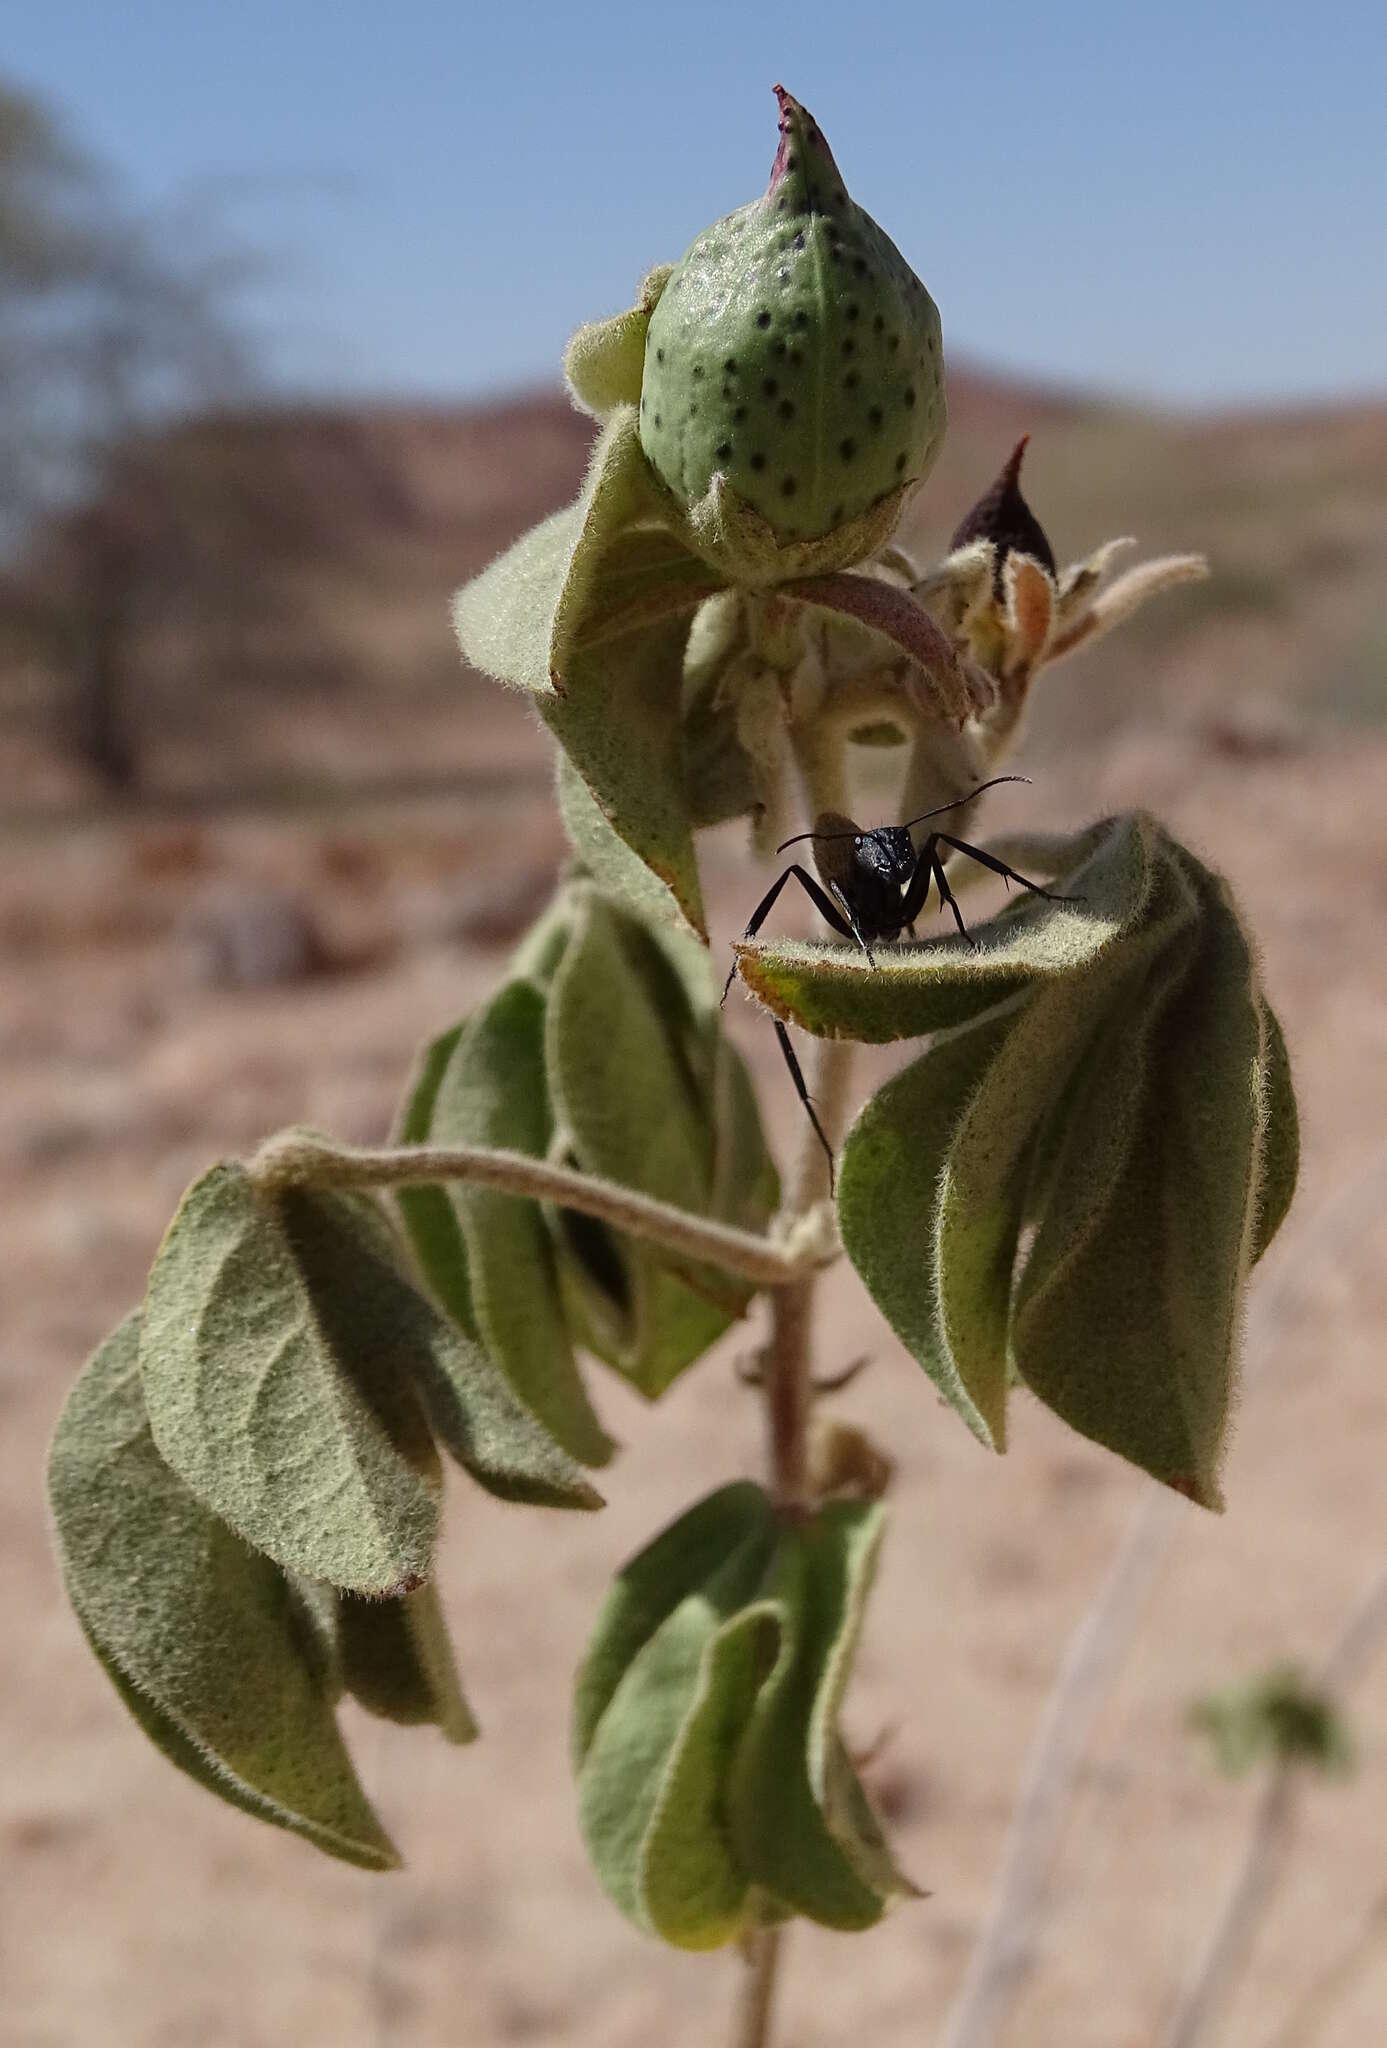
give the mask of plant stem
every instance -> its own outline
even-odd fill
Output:
[[[771,1334],[764,1374],[771,1490],[778,1504],[792,1509],[807,1506],[808,1426],[813,1397],[811,1340],[816,1271],[807,1266],[796,1280],[778,1290],[773,1298]],[[853,1047],[849,1042],[823,1040],[815,1043],[808,1081],[828,1143],[836,1147],[844,1121]],[[807,1217],[828,1194],[828,1163],[815,1133],[805,1130],[790,1186],[784,1213],[791,1219]]]
[[[705,1218],[609,1181],[516,1152],[478,1146],[351,1147],[292,1131],[269,1139],[249,1163],[250,1176],[265,1193],[296,1187],[351,1188],[394,1188],[461,1181],[539,1200],[549,1200],[639,1236],[691,1260],[710,1263],[757,1285],[789,1293],[804,1285],[817,1266],[834,1256],[825,1231],[801,1216],[778,1241]]]
[[[779,1926],[761,1928],[748,1938],[745,1949],[747,1965],[739,2002],[733,2048],[768,2048],[772,2007],[785,1930]]]

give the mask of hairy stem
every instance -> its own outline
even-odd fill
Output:
[[[778,1241],[715,1222],[620,1185],[520,1153],[479,1146],[427,1146],[356,1148],[292,1132],[270,1138],[248,1165],[252,1178],[266,1193],[291,1187],[392,1188],[461,1181],[555,1203],[642,1237],[688,1259],[717,1266],[757,1285],[791,1293],[834,1253],[812,1218],[801,1218]]]
[[[762,1928],[748,1938],[745,1948],[747,1965],[737,2011],[733,2048],[768,2048],[773,2002],[785,1931],[782,1926]]]
[[[813,1397],[811,1343],[816,1271],[806,1266],[796,1280],[778,1290],[773,1300],[771,1334],[764,1374],[771,1490],[778,1503],[791,1509],[807,1505],[808,1426]],[[848,1041],[816,1041],[807,1081],[828,1143],[836,1147],[844,1123],[853,1047]],[[808,1217],[828,1194],[828,1162],[815,1134],[806,1128],[786,1201],[786,1215],[793,1219]]]

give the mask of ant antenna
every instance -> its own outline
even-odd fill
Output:
[[[907,821],[903,829],[910,829],[919,823],[968,803],[989,789],[1003,783],[1029,783],[1031,779],[1020,775],[1002,775],[983,782],[968,794]]]
[[[986,791],[1003,783],[1029,783],[1031,778],[1018,775],[1002,775],[983,782],[963,796],[907,821],[901,829],[909,830],[919,823],[967,804]],[[865,837],[865,833],[854,830],[850,832],[820,833],[811,831],[792,836],[777,846],[777,853],[805,840],[828,841]]]

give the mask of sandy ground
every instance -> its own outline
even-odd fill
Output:
[[[10,2048],[445,2048],[550,2039],[583,2048],[716,2043],[728,2036],[738,1963],[668,1954],[627,1927],[601,1896],[577,1838],[565,1743],[569,1680],[602,1588],[623,1557],[683,1504],[760,1459],[758,1415],[724,1348],[650,1411],[604,1379],[603,1413],[625,1444],[603,1516],[558,1520],[454,1489],[444,1581],[484,1743],[465,1752],[352,1715],[350,1740],[410,1868],[386,1879],[358,1874],[207,1799],[147,1747],[86,1652],[55,1580],[40,1501],[44,1448],[63,1394],[87,1350],[139,1294],[146,1265],[180,1189],[204,1163],[293,1118],[365,1140],[383,1133],[415,1042],[465,1009],[496,974],[501,950],[476,938],[498,842],[541,871],[558,846],[541,775],[530,791],[327,818],[222,817],[200,826],[112,821],[8,836],[0,876],[0,1199],[5,1220],[0,1302],[0,1627],[10,1648],[0,1701],[0,2039]],[[1387,1538],[1387,1387],[1380,1334],[1387,1307],[1387,748],[1377,738],[1233,755],[1143,726],[1097,754],[1054,761],[1020,801],[1035,822],[1075,825],[1110,808],[1147,803],[1228,873],[1251,917],[1296,1063],[1307,1139],[1301,1195],[1253,1290],[1249,1366],[1221,1520],[1173,1501],[1158,1573],[1103,1699],[999,2048],[1143,2048],[1198,1951],[1237,1857],[1256,1791],[1218,1779],[1184,1725],[1193,1697],[1284,1657],[1316,1659],[1380,1566]],[[876,1365],[842,1401],[898,1454],[892,1530],[847,1719],[855,1743],[886,1735],[870,1774],[906,1864],[933,1895],[855,1941],[798,1928],[791,1938],[779,2040],[802,2048],[936,2040],[985,1912],[1028,1746],[1067,1645],[1151,1485],[1020,1399],[1008,1458],[989,1459],[938,1401],[843,1271],[828,1286],[820,1347],[826,1363],[870,1347]],[[1256,2047],[1364,2048],[1387,2037],[1387,1945],[1364,1937],[1387,1887],[1387,1647],[1351,1699],[1360,1762],[1353,1785],[1308,1788],[1293,1867],[1221,2040]],[[275,988],[209,987],[205,923],[229,891],[288,889],[308,910],[329,969]],[[799,1131],[769,1031],[740,1003],[734,1023],[761,1075],[782,1145]],[[709,853],[716,930],[727,935],[757,891],[734,838]],[[1297,2018],[1297,2002],[1322,1978],[1329,2005]]]

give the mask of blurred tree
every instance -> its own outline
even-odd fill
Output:
[[[37,550],[37,564],[7,580],[9,641],[27,647],[67,684],[72,741],[102,782],[124,788],[136,781],[132,664],[155,534],[175,528],[185,508],[168,497],[209,480],[171,475],[157,453],[171,418],[213,406],[248,388],[252,355],[232,315],[233,296],[247,274],[244,262],[220,253],[199,258],[189,237],[159,233],[122,206],[93,164],[70,145],[52,116],[24,94],[0,82],[0,539],[11,559],[23,544]]]
[[[253,664],[270,628],[295,608],[294,569],[341,546],[340,500],[319,488],[323,465],[245,404],[259,382],[257,352],[240,311],[245,289],[265,268],[195,212],[145,220],[123,203],[99,169],[69,143],[51,113],[0,80],[0,659],[28,661],[57,705],[68,743],[106,788],[128,791],[139,781],[141,734],[160,705],[154,678],[171,670],[183,701]],[[383,503],[392,494],[363,438],[347,424],[336,431],[338,460]]]

